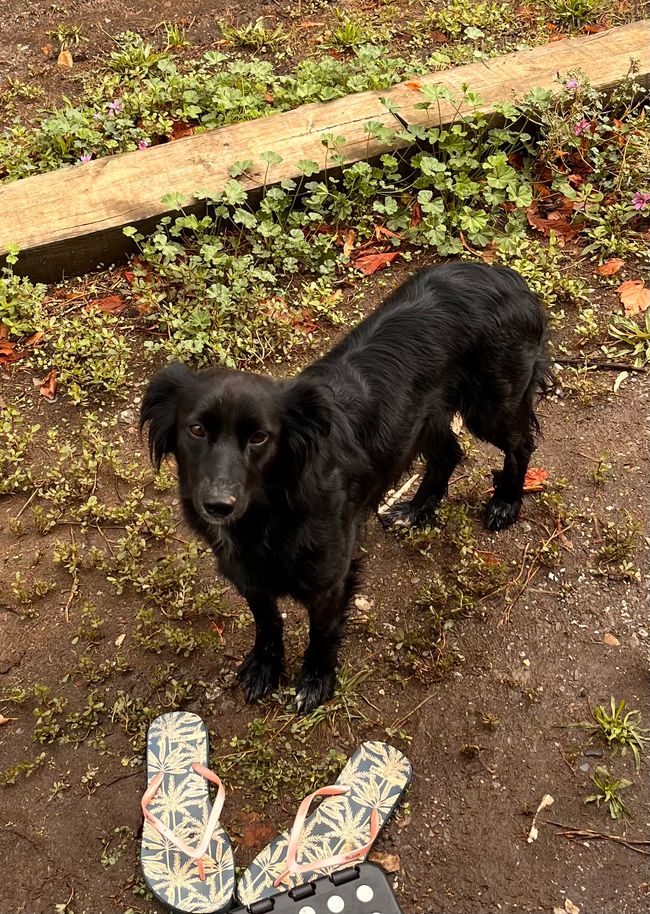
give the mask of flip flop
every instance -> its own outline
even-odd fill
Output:
[[[318,789],[302,800],[291,831],[281,834],[255,858],[240,880],[237,891],[239,899],[246,907],[261,899],[290,889],[338,869],[364,860],[381,829],[393,812],[411,778],[411,765],[407,758],[395,748],[383,742],[364,742],[349,759],[334,785]],[[307,815],[312,802],[316,797],[326,797],[313,815]]]
[[[208,767],[208,734],[206,726],[198,715],[182,711],[163,714],[154,720],[149,727],[147,750],[147,788],[141,802],[144,819],[141,849],[141,864],[145,881],[159,902],[178,914],[217,914],[230,908],[235,888],[235,867],[230,840],[218,821],[226,793],[220,780]],[[208,781],[214,783],[218,789],[216,800],[211,810]]]

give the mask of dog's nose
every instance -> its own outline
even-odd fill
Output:
[[[232,513],[237,500],[234,495],[223,495],[225,496],[215,497],[210,501],[204,503],[205,510],[211,515],[217,517],[227,517]]]

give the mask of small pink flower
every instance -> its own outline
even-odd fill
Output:
[[[91,161],[92,159],[92,154],[86,154],[88,153],[81,155],[79,162],[83,164],[85,164]]]
[[[113,116],[118,113],[122,110],[122,105],[120,100],[116,99],[108,104],[108,110],[109,116]]]
[[[573,90],[578,88],[579,84],[577,80],[573,78],[570,78],[565,84],[565,88],[569,90]]]
[[[137,146],[138,150],[142,151],[146,149],[150,146],[150,144],[149,140],[144,139],[139,142]]]
[[[574,135],[578,136],[582,135],[590,125],[590,121],[584,118],[574,126]]]
[[[640,192],[636,192],[632,199],[632,206],[637,210],[643,210],[650,201],[650,193]]]

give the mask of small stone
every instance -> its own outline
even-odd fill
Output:
[[[125,409],[120,413],[119,417],[120,423],[129,425],[135,422],[137,417],[135,411],[131,409]]]
[[[640,645],[640,641],[636,633],[632,633],[629,640],[630,644],[633,648],[638,648]]]
[[[590,766],[588,763],[584,763],[579,766],[579,768],[582,772],[587,773],[590,771]]]
[[[641,638],[646,639],[648,636],[648,631],[644,628],[639,628],[637,632],[638,636]]]
[[[532,531],[532,527],[530,523],[527,521],[522,521],[520,525],[521,530],[526,533],[530,533]]]
[[[614,635],[608,632],[604,634],[602,639],[604,643],[610,646],[619,646],[620,642],[618,638]]]
[[[593,757],[598,758],[602,757],[604,753],[602,749],[596,748],[589,748],[583,753],[587,757]]]
[[[225,713],[232,711],[235,707],[235,702],[230,699],[224,699],[220,706],[220,710]]]

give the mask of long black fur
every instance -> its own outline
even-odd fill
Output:
[[[276,600],[289,594],[308,608],[311,634],[297,686],[298,706],[308,711],[332,696],[346,606],[355,590],[358,570],[355,556],[363,521],[419,454],[424,458],[427,470],[414,497],[391,508],[386,521],[419,525],[430,517],[446,491],[451,474],[461,458],[461,448],[449,425],[457,411],[470,431],[505,452],[503,469],[494,473],[495,490],[484,511],[487,528],[498,531],[515,522],[520,510],[524,479],[539,427],[533,405],[549,374],[545,312],[520,275],[511,270],[471,263],[454,263],[425,270],[412,277],[323,357],[290,381],[276,381],[254,374],[215,369],[195,373],[180,364],[169,365],[151,380],[142,402],[141,425],[148,425],[151,454],[157,466],[168,452],[176,456],[182,502],[187,521],[213,548],[221,572],[246,597],[256,622],[255,644],[239,671],[246,699],[255,700],[277,685],[283,665],[282,623]]]

